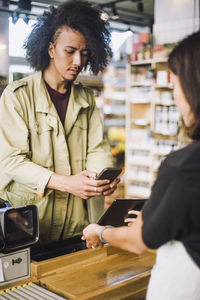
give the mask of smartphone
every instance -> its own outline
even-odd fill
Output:
[[[111,183],[121,172],[123,170],[120,168],[106,168],[102,170],[97,177],[96,180],[101,180],[106,179],[110,180]]]

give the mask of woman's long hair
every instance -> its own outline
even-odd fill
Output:
[[[168,64],[170,69],[174,74],[178,76],[184,93],[187,100],[190,106],[191,110],[194,115],[195,119],[194,123],[188,128],[186,128],[186,132],[191,139],[196,140],[200,140],[200,31],[199,31],[187,37],[178,44],[172,51],[169,56]]]

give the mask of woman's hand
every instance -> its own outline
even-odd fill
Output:
[[[106,195],[104,193],[109,190],[113,189],[113,181],[110,185],[109,180],[95,180],[95,179],[97,175],[95,172],[88,171],[86,170],[76,175],[60,175],[55,173],[51,176],[47,186],[47,188],[58,190],[64,192],[73,194],[81,198],[86,200],[90,198],[90,197]],[[114,187],[116,184],[115,182]]]
[[[141,211],[133,211],[137,216],[137,217],[130,227],[126,226],[123,226],[111,228],[107,228],[103,233],[103,239],[113,246],[121,249],[139,254],[143,253],[148,249],[144,242],[142,238],[142,234],[143,220]],[[103,247],[103,243],[101,241],[99,237],[101,232],[104,227],[96,224],[89,224],[83,231],[83,239],[86,240],[86,244],[88,248],[99,247]]]
[[[132,210],[131,209],[128,213],[130,216],[123,221],[126,223],[128,223],[128,226],[132,226],[135,222],[137,218],[137,217],[140,213],[140,211]],[[132,216],[133,215],[135,216]]]
[[[90,224],[83,230],[83,234],[82,239],[85,240],[86,240],[86,244],[87,248],[98,248],[98,247],[102,248],[104,244],[103,244],[99,238],[99,235],[101,231],[103,228],[104,227],[96,224]]]

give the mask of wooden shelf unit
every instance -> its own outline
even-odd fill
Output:
[[[156,178],[158,168],[165,156],[178,147],[177,136],[178,130],[179,114],[173,100],[173,88],[170,79],[167,62],[168,58],[159,58],[145,61],[137,61],[127,64],[127,77],[126,128],[125,174],[125,196],[128,198],[147,198],[150,196],[151,188]]]

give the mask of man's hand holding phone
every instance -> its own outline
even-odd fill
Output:
[[[117,188],[117,184],[120,182],[120,178],[118,176],[121,172],[122,170],[119,168],[106,168],[102,170],[96,178],[96,180],[101,180],[106,179],[110,180],[110,183],[108,184],[108,188],[103,194],[104,196],[108,196],[112,194],[116,189]]]

